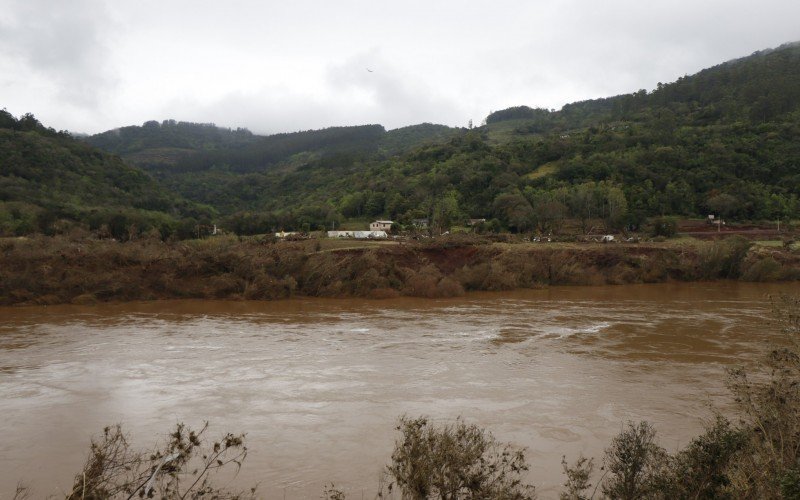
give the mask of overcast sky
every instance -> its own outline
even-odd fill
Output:
[[[390,129],[425,121],[465,127],[471,118],[477,125],[490,111],[518,105],[558,108],[569,102],[647,89],[730,59],[800,39],[800,0],[481,0],[362,0],[226,0],[0,0],[0,105],[16,116],[32,111],[45,125],[78,132],[93,133],[155,119],[213,122],[221,126],[246,127],[259,134],[378,122]]]

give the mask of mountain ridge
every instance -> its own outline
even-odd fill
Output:
[[[208,209],[201,220],[214,221],[239,233],[268,232],[274,229],[316,229],[377,217],[393,219],[407,226],[414,219],[427,218],[442,230],[467,218],[486,218],[492,230],[554,232],[565,219],[579,220],[585,229],[589,220],[601,220],[607,231],[639,227],[650,217],[669,215],[697,217],[712,213],[745,220],[800,218],[800,146],[794,138],[800,137],[800,43],[791,43],[725,62],[647,91],[566,104],[557,111],[518,106],[491,113],[482,126],[469,129],[423,124],[387,131],[382,125],[366,125],[260,136],[246,130],[169,120],[122,128],[83,139],[119,155],[180,199]]]
[[[235,162],[218,157],[203,170],[189,175],[165,172],[160,179],[189,198],[216,206],[231,225],[238,228],[240,218],[247,218],[249,226],[266,230],[273,227],[328,227],[353,219],[376,217],[395,219],[407,224],[418,217],[439,220],[441,228],[464,218],[493,218],[493,227],[516,231],[552,231],[563,218],[603,219],[608,229],[639,226],[646,218],[658,215],[702,216],[711,212],[744,219],[766,219],[796,216],[798,210],[796,179],[800,154],[792,138],[797,132],[800,99],[800,45],[790,44],[711,67],[648,91],[568,104],[556,111],[514,106],[487,116],[486,125],[472,129],[453,129],[451,135],[389,152],[380,150],[376,141],[345,152],[300,155],[284,162],[280,168],[252,169],[237,177]]]

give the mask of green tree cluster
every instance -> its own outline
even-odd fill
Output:
[[[39,233],[50,235],[78,228],[86,229],[124,240],[154,231],[164,238],[174,235],[180,220],[194,218],[208,222],[216,215],[214,209],[190,202],[174,195],[140,169],[127,165],[118,157],[101,151],[75,139],[67,133],[45,128],[30,113],[17,119],[4,110],[0,114],[0,235],[6,236]]]

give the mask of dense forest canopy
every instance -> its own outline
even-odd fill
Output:
[[[155,171],[166,167],[171,171],[200,171],[223,166],[238,172],[259,171],[292,159],[293,155],[369,154],[391,155],[427,143],[444,140],[455,135],[459,129],[427,123],[386,131],[382,125],[368,125],[330,128],[264,136],[255,135],[245,129],[225,129],[213,125],[166,120],[160,123],[155,121],[146,122],[141,126],[131,126],[109,131],[85,138],[89,144],[121,156],[131,164]]]
[[[178,122],[174,120],[164,120],[163,122],[151,121],[145,122],[141,127],[135,126],[123,127],[98,134],[87,138],[87,142],[102,149],[121,155],[126,153],[148,149],[168,147],[195,150],[211,150],[230,146],[243,145],[253,141],[255,137],[249,130],[242,128],[235,129],[221,128],[213,124],[205,124],[186,122]]]
[[[532,120],[549,120],[551,113],[549,110],[538,108],[534,109],[527,106],[514,106],[516,107],[507,108],[503,110],[493,112],[488,115],[486,119],[486,124],[491,124],[503,121],[527,119]]]
[[[167,190],[140,169],[127,165],[118,157],[92,147],[71,137],[68,133],[46,128],[29,113],[17,119],[3,109],[0,116],[0,235],[21,235],[37,232],[48,234],[67,231],[77,226],[106,232],[111,236],[124,239],[147,230],[157,230],[163,237],[177,232],[182,219],[198,218],[210,221],[214,214],[214,210],[183,200]]]
[[[667,215],[702,217],[709,214],[740,220],[770,220],[800,218],[800,50],[796,43],[730,61],[667,84],[658,83],[654,90],[568,104],[558,111],[520,106],[490,113],[484,126],[470,129],[424,124],[387,131],[378,124],[259,136],[248,131],[170,120],[123,128],[86,138],[88,143],[121,156],[131,166],[42,126],[31,116],[0,115],[3,137],[3,204],[28,202],[41,208],[57,199],[57,216],[85,221],[82,210],[89,206],[119,206],[196,220],[197,225],[216,223],[239,233],[256,233],[282,229],[317,229],[346,223],[361,224],[371,218],[388,218],[407,225],[414,219],[428,218],[434,230],[444,230],[469,218],[487,219],[489,230],[557,232],[566,217],[578,221],[585,232],[600,219],[607,230],[639,227],[646,218]],[[42,175],[44,156],[64,170],[64,176]],[[79,164],[90,171],[81,177],[83,186],[71,177]],[[41,183],[52,195],[34,195],[32,186]],[[5,222],[4,231],[25,232],[20,226]],[[38,150],[36,162],[22,152]],[[120,196],[106,194],[112,186],[121,192]],[[89,198],[79,193],[97,192]]]

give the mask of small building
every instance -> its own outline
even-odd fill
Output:
[[[274,234],[278,238],[284,238],[292,236],[299,235],[299,233],[297,232],[288,232],[282,231]]]
[[[476,219],[470,219],[466,220],[467,226],[475,226],[486,222],[486,218],[480,218]]]
[[[370,231],[390,231],[393,221],[387,220],[376,220],[370,224]]]

